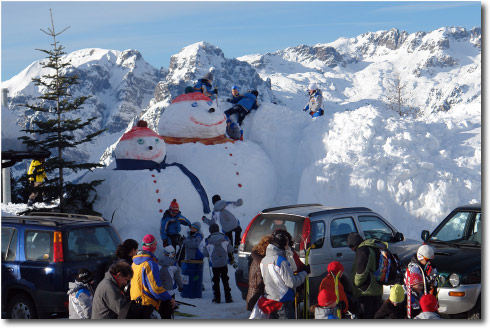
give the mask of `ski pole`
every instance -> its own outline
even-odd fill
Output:
[[[176,300],[176,302],[175,300],[176,304],[189,306],[196,307],[196,305],[191,304],[179,301]]]

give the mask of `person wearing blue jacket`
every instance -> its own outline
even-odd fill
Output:
[[[234,114],[238,114],[238,118],[237,123],[241,125],[245,117],[249,114],[252,109],[258,108],[257,101],[258,93],[257,89],[244,94],[242,99],[239,100],[236,105],[225,111],[225,114],[227,118]]]
[[[229,102],[233,104],[237,104],[244,96],[239,94],[239,87],[235,85],[232,88],[231,93],[232,91],[232,96],[231,98],[227,98],[227,102]]]
[[[202,79],[198,80],[197,84],[194,86],[194,90],[198,92],[200,92],[207,96],[211,98],[213,95],[217,95],[218,91],[217,92],[217,88],[212,89],[213,75],[210,71],[204,75]]]
[[[178,248],[175,246],[180,245],[180,238],[181,224],[191,227],[191,222],[186,218],[182,215],[179,209],[179,205],[175,199],[173,199],[168,210],[165,211],[163,216],[161,220],[160,232],[161,238],[163,242],[163,247],[171,245],[175,248]]]
[[[184,240],[185,254],[185,260],[202,260],[204,256],[203,255],[202,240],[203,242],[204,237],[200,230],[201,226],[200,222],[193,222],[190,227],[190,232],[189,230],[187,236]]]

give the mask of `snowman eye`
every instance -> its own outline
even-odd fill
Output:
[[[213,101],[208,101],[207,103],[210,107],[213,103]]]
[[[159,139],[157,137],[155,140],[155,143],[159,143]]]
[[[196,102],[194,102],[190,105],[193,107],[197,107],[198,105],[198,103]]]
[[[144,140],[142,138],[138,138],[137,141],[137,143],[141,145],[144,144]]]

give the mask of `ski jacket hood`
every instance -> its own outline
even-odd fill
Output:
[[[76,282],[69,282],[69,289],[67,293],[69,296],[69,319],[89,319],[91,318],[93,298],[94,292],[93,288],[88,284],[83,283],[75,281]]]
[[[230,255],[233,251],[233,247],[230,242],[228,238],[221,232],[215,232],[210,235],[206,240],[204,250],[204,256],[209,257],[211,266],[214,267],[222,267],[227,265],[229,261],[228,253]]]

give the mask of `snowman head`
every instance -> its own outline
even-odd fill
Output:
[[[169,106],[165,110],[161,116],[158,126],[159,135],[170,137],[191,138],[214,138],[225,134],[226,128],[226,116],[210,98],[198,92],[183,94],[175,98]]]
[[[115,149],[115,158],[121,160],[129,160],[152,161],[159,164],[164,161],[166,154],[166,146],[162,137],[148,127],[146,121],[139,121],[136,126],[122,136],[118,144]]]

